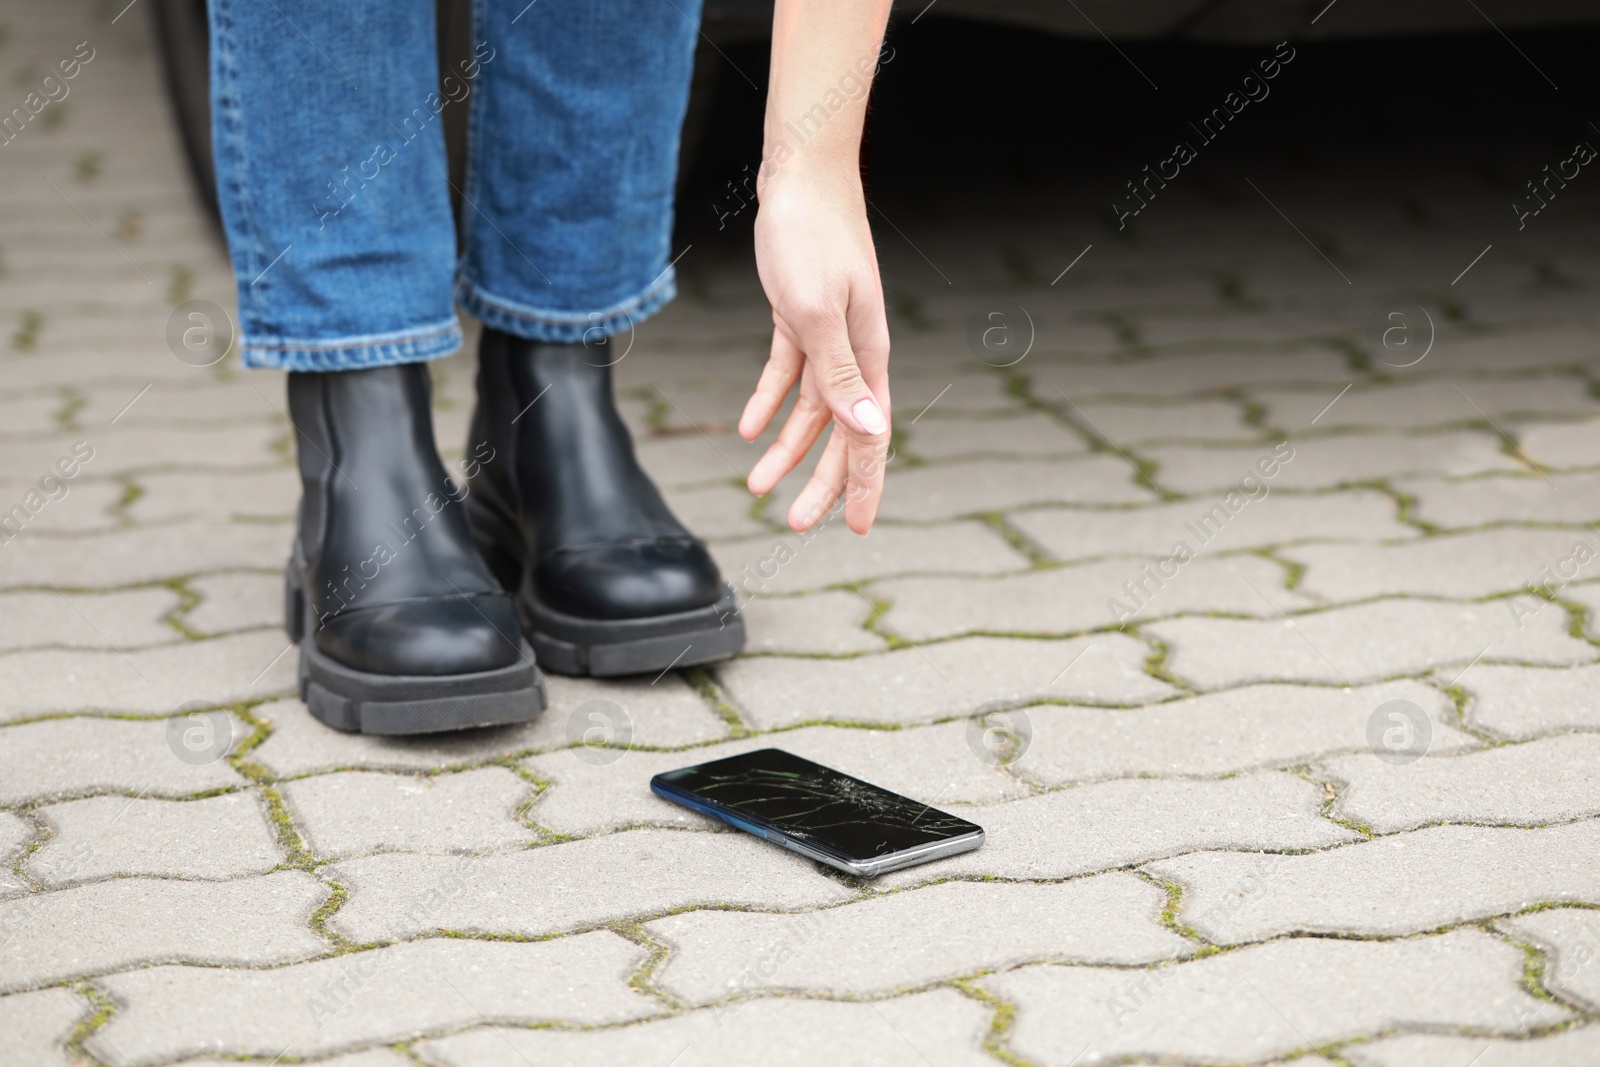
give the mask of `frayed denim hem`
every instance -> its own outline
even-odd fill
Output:
[[[263,344],[245,338],[242,347],[242,364],[248,368],[267,368],[307,372],[349,370],[426,361],[447,356],[461,347],[463,339],[459,324],[453,315],[448,321],[429,326],[391,333],[316,341],[304,339],[289,339],[277,344]]]
[[[464,277],[459,283],[457,296],[461,306],[489,327],[525,339],[550,343],[592,343],[626,331],[657,312],[677,295],[674,271],[670,268],[636,297],[593,312],[556,311],[534,308],[494,296]]]

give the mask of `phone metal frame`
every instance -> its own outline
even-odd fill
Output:
[[[971,833],[903,850],[865,861],[858,861],[794,838],[774,826],[755,821],[730,809],[698,797],[662,782],[659,775],[651,779],[652,793],[727,823],[740,830],[816,861],[859,877],[870,878],[907,867],[976,849],[985,841],[985,832],[981,827]]]

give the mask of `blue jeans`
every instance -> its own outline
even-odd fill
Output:
[[[236,278],[244,364],[304,371],[339,370],[425,360],[449,354],[462,343],[455,300],[488,325],[527,339],[571,343],[624,331],[676,295],[669,250],[679,133],[686,107],[700,0],[474,0],[474,54],[441,79],[436,54],[434,4],[428,0],[210,0],[213,131],[219,198]],[[470,154],[464,190],[464,251],[458,263],[441,116],[447,108],[470,108]]]

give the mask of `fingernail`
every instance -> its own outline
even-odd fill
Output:
[[[882,434],[888,430],[888,424],[881,410],[874,400],[870,398],[864,398],[856,403],[852,409],[852,413],[860,426],[870,434]]]

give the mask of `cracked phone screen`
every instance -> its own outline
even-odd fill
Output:
[[[680,791],[792,838],[855,860],[867,860],[980,831],[978,825],[782,750],[765,749],[662,774],[657,777]]]

